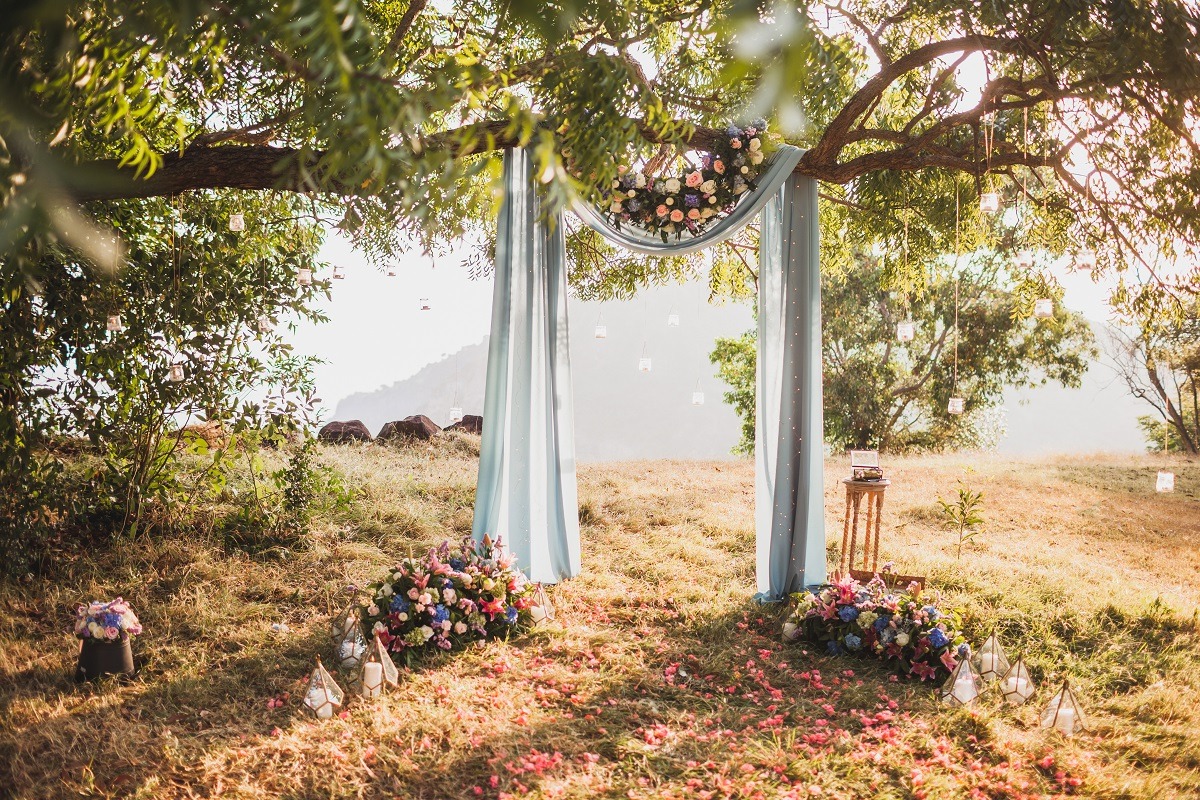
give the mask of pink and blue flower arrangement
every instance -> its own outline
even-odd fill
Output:
[[[512,555],[486,536],[479,543],[469,537],[456,547],[447,542],[432,549],[422,558],[407,557],[391,568],[383,578],[369,585],[370,600],[359,607],[359,616],[367,636],[377,633],[383,645],[410,665],[422,653],[460,649],[473,642],[506,637],[512,633],[532,626],[532,608],[536,603],[537,584],[530,582],[516,566]]]
[[[94,601],[87,605],[77,606],[74,628],[75,635],[81,639],[90,639],[102,642],[111,642],[122,641],[142,633],[142,627],[132,607],[120,597],[106,603]]]
[[[828,654],[878,658],[893,663],[901,674],[934,681],[947,678],[961,659],[970,654],[960,630],[960,613],[942,605],[938,596],[925,600],[914,583],[907,592],[890,589],[878,575],[872,581],[862,584],[850,577],[822,587],[817,592],[802,592],[792,595],[794,607],[784,626],[784,638],[791,641],[801,640],[824,646]]]
[[[765,147],[766,121],[758,120],[744,127],[730,125],[725,132],[726,137],[713,153],[705,154],[698,165],[693,163],[681,174],[674,176],[648,175],[641,171],[631,172],[623,166],[619,168],[620,175],[603,193],[599,204],[610,223],[619,229],[622,225],[632,225],[657,234],[666,242],[671,235],[679,239],[685,231],[696,236],[733,208],[745,193],[754,189],[766,155]]]

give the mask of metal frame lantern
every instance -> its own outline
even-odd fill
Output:
[[[351,630],[358,625],[355,603],[351,602],[338,614],[331,619],[329,627],[329,638],[332,646],[337,647]]]
[[[851,479],[857,481],[881,481],[883,477],[883,472],[880,466],[878,450],[850,450],[851,468]]]
[[[1167,471],[1158,471],[1156,478],[1156,484],[1155,488],[1157,493],[1169,493],[1174,491],[1175,485],[1175,476],[1173,472]]]
[[[168,373],[168,380],[173,383],[179,383],[184,381],[186,377],[186,372],[184,364],[181,362],[177,362],[170,365]]]
[[[124,331],[124,326],[122,318],[120,314],[114,314],[107,317],[106,331],[115,333]]]
[[[1043,709],[1039,720],[1041,727],[1058,731],[1065,736],[1071,736],[1086,729],[1087,721],[1084,713],[1067,680],[1064,680],[1062,687]]]
[[[1016,662],[1012,664],[1001,680],[1000,686],[1005,702],[1014,705],[1021,705],[1027,702],[1036,691],[1036,687],[1022,658],[1019,657]]]
[[[336,280],[345,280],[345,271],[343,267],[339,266],[335,266],[332,273],[332,278]]]
[[[979,676],[985,681],[990,683],[999,680],[1008,673],[1011,665],[998,639],[997,634],[993,631],[973,658],[974,664],[978,671]]]
[[[1054,302],[1052,298],[1039,298],[1035,300],[1034,309],[1034,316],[1039,319],[1047,319],[1053,317],[1054,313]]]
[[[432,307],[429,297],[421,297],[420,300],[420,311],[430,311]]]
[[[1097,263],[1097,257],[1095,251],[1089,248],[1085,248],[1078,250],[1075,256],[1075,268],[1081,270],[1090,270],[1094,269]]]
[[[953,397],[949,399],[947,406],[947,412],[952,415],[960,415],[964,413],[965,407],[965,402],[964,398],[958,397]]]
[[[368,648],[368,644],[359,625],[356,620],[354,625],[347,631],[338,644],[336,652],[341,668],[349,670],[355,670],[359,668]]]
[[[531,616],[534,624],[555,620],[555,610],[553,605],[543,584],[539,583],[534,594],[534,603],[531,607]]]
[[[1000,197],[998,193],[989,191],[981,194],[979,200],[981,213],[994,214],[1000,212]]]
[[[231,232],[240,232],[244,230],[245,226],[244,214],[240,213],[235,213],[230,215],[228,223],[228,227]]]
[[[667,317],[667,326],[674,328],[680,327],[680,315],[672,310]]]
[[[461,421],[463,417],[463,408],[459,406],[453,406],[449,409],[450,423],[456,423]]]
[[[308,687],[304,696],[303,703],[312,710],[319,719],[330,719],[344,703],[345,695],[342,689],[324,667],[318,656],[315,667],[310,676]]]
[[[379,637],[377,632],[372,636],[372,641],[363,659],[358,675],[358,680],[362,697],[372,699],[381,695],[386,685],[398,688],[399,682],[399,674],[396,666]],[[378,671],[373,667],[374,663],[379,665]]]
[[[310,287],[313,282],[313,273],[312,269],[306,267],[298,268],[296,281],[302,287]]]
[[[912,342],[915,338],[915,322],[911,320],[905,320],[898,323],[896,327],[896,335],[899,342]]]
[[[943,686],[941,692],[941,699],[948,704],[955,706],[963,706],[974,702],[979,696],[981,692],[981,679],[975,671],[969,657],[962,658]]]

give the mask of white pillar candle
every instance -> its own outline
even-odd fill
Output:
[[[998,671],[998,658],[996,653],[992,652],[986,652],[981,655],[980,670],[984,677],[988,678],[990,673],[992,673],[991,677],[996,677],[995,673]]]
[[[1025,678],[1014,676],[1007,679],[1004,686],[1004,693],[1016,693],[1023,696],[1028,685],[1028,682]]]
[[[318,708],[316,711],[316,716],[320,719],[328,719],[332,717],[333,713],[333,707],[331,703],[326,703]]]
[[[1073,708],[1067,707],[1059,707],[1055,720],[1054,728],[1065,735],[1073,735],[1075,724],[1075,713]]]
[[[382,674],[383,668],[381,663],[374,661],[366,663],[363,668],[362,691],[363,698],[371,699],[377,697],[381,694],[382,686]]]

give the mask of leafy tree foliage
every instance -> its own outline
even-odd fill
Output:
[[[1035,385],[1050,380],[1075,387],[1095,354],[1091,329],[1084,318],[1058,307],[1052,319],[1034,322],[1020,313],[1021,297],[1006,287],[994,264],[978,263],[964,269],[956,283],[948,266],[934,270],[924,295],[908,298],[881,288],[882,266],[866,259],[856,268],[826,283],[823,350],[825,439],[834,449],[867,448],[895,451],[979,446],[992,409],[999,403],[1005,387]],[[756,342],[753,332],[736,339],[719,339],[711,357],[731,391],[725,396],[742,417],[743,437],[738,450],[752,453],[754,442],[754,393]],[[896,324],[907,319],[916,323],[915,339],[907,344],[896,340]],[[954,417],[946,412],[949,399],[956,396],[966,400],[966,414]],[[957,337],[957,382],[955,359]]]

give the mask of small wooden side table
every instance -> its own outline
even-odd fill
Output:
[[[842,481],[846,488],[846,506],[839,572],[843,575],[849,574],[858,579],[870,580],[878,571],[881,519],[885,492],[890,484],[890,480],[864,481],[847,478]],[[866,500],[865,530],[863,536],[862,571],[855,569],[855,552],[857,547],[860,510],[864,496]]]

